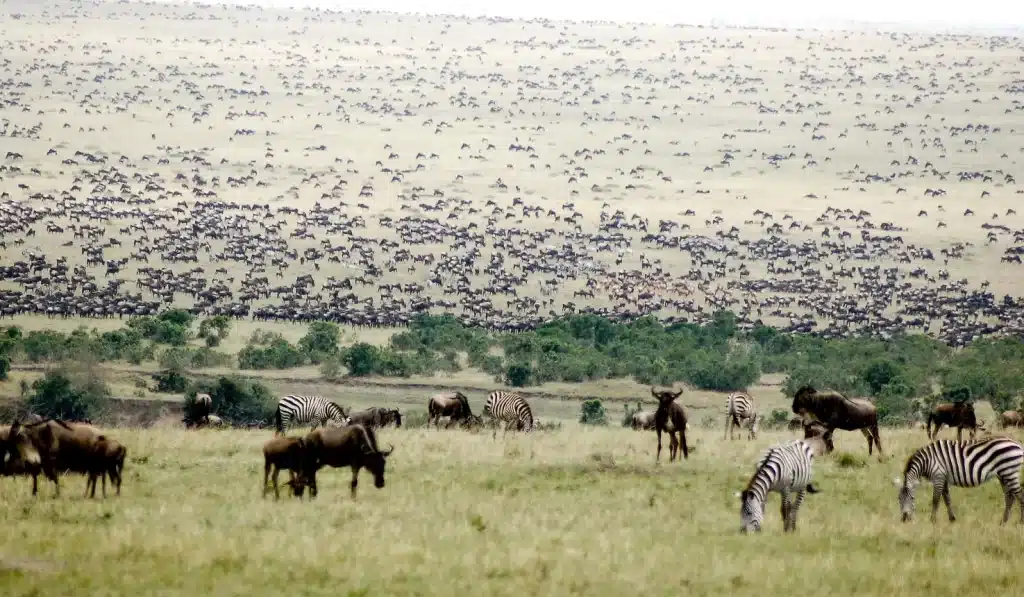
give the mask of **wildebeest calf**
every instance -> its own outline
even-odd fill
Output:
[[[281,469],[288,470],[290,474],[290,479],[288,483],[296,497],[301,497],[304,491],[304,485],[296,480],[296,474],[302,471],[304,442],[303,438],[280,436],[276,436],[264,444],[263,451],[265,461],[263,483],[263,496],[265,497],[268,490],[268,477],[272,480],[275,499],[279,499],[278,475]]]

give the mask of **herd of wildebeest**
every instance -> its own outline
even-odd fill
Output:
[[[0,314],[113,318],[156,313],[170,305],[262,321],[328,320],[359,326],[402,326],[423,312],[450,312],[467,324],[509,331],[531,329],[559,315],[588,312],[624,321],[651,314],[665,321],[706,321],[719,308],[734,309],[745,327],[762,320],[783,329],[833,337],[923,330],[957,346],[984,335],[1024,331],[1024,300],[993,292],[1020,262],[1024,230],[1016,228],[1013,125],[1022,86],[999,56],[1014,52],[1013,38],[855,32],[765,32],[575,24],[354,12],[245,10],[230,7],[75,3],[55,12],[26,7],[3,37],[1,138],[11,141],[0,165],[4,186],[0,217]],[[173,31],[224,18],[246,23],[227,40],[207,35],[164,37],[153,23],[174,21]],[[127,43],[107,44],[104,30],[84,31],[71,23],[86,13],[117,26],[141,20],[148,26],[126,30]],[[31,37],[32,28],[73,27],[76,37]],[[776,35],[795,41],[793,56],[774,46]],[[149,48],[165,46],[174,58],[150,60]],[[450,46],[463,35],[484,40],[478,47]],[[914,68],[892,57],[910,52]],[[432,63],[444,47],[444,67]]]
[[[317,472],[324,467],[351,467],[351,495],[355,499],[360,469],[371,471],[376,488],[384,488],[386,463],[394,447],[382,451],[377,442],[377,430],[388,425],[403,426],[399,410],[375,407],[353,413],[322,397],[286,396],[278,404],[274,436],[263,445],[262,494],[272,491],[279,498],[279,472],[289,471],[287,485],[295,497],[317,496]],[[837,392],[804,387],[794,395],[789,429],[803,429],[803,438],[768,448],[742,496],[744,528],[760,529],[766,491],[778,491],[783,495],[785,530],[795,530],[796,514],[805,491],[816,492],[810,481],[812,458],[834,451],[833,435],[836,430],[859,431],[867,438],[869,456],[876,449],[881,460],[882,447],[877,410],[869,400],[848,398]],[[0,432],[0,472],[4,476],[31,476],[33,496],[38,494],[38,476],[43,475],[54,483],[56,495],[60,495],[59,475],[72,472],[86,474],[86,496],[95,497],[97,481],[101,481],[104,498],[108,478],[120,496],[127,447],[89,423],[37,418],[31,421],[18,421]],[[533,431],[534,420],[529,404],[518,394],[500,391],[489,396],[482,416],[473,414],[468,398],[459,391],[436,394],[429,399],[427,426],[473,430],[484,426],[486,417],[494,426],[494,438],[502,421],[507,431]],[[944,445],[946,450],[971,450],[996,440],[1024,459],[1024,451],[1014,439],[993,436],[976,416],[972,402],[937,403],[928,413],[925,430],[933,446]],[[684,392],[650,388],[658,407],[653,411],[636,410],[624,424],[636,430],[654,430],[657,435],[656,462],[660,460],[663,433],[670,437],[670,461],[689,458],[687,410],[675,400]],[[735,392],[725,398],[725,438],[734,439],[735,428],[748,428],[748,439],[755,440],[761,418],[749,393]],[[995,474],[998,463],[972,471],[980,476],[961,479],[951,472],[929,471],[936,490],[934,508],[943,494],[953,520],[947,485],[977,486]],[[194,429],[218,424],[212,400],[208,394],[198,394],[186,416]],[[1011,501],[1021,499],[1018,473],[999,472],[1007,495],[1007,517]],[[999,416],[1001,427],[1024,427],[1024,415],[1012,410]],[[930,478],[918,470],[925,446],[909,458],[906,473]],[[304,424],[313,421],[312,431],[300,437],[285,434],[290,423]],[[938,440],[939,430],[946,425],[957,428],[957,441]],[[909,514],[913,509],[913,487],[904,482],[900,499],[909,490]],[[968,441],[961,439],[964,428],[971,432]],[[502,409],[501,400],[516,406]],[[904,520],[910,516],[904,507]]]

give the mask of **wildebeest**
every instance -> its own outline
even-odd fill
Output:
[[[472,424],[481,420],[478,416],[473,414],[467,397],[459,391],[436,394],[431,397],[428,403],[428,427],[432,421],[438,429],[441,417],[448,417],[446,428],[459,421],[464,425]]]
[[[348,424],[359,424],[371,429],[375,429],[393,424],[397,427],[401,427],[401,415],[399,409],[388,409],[377,407],[371,407],[363,411],[352,413],[348,418]]]
[[[208,418],[212,412],[212,397],[207,393],[197,393],[192,404],[191,420],[196,424],[205,423],[209,423]]]
[[[264,461],[263,494],[264,498],[268,490],[268,479],[272,481],[275,499],[279,499],[278,475],[281,470],[288,470],[290,474],[289,482],[295,495],[301,497],[304,488],[302,484],[296,482],[296,474],[302,471],[304,451],[304,439],[296,437],[276,436],[266,442],[263,447]]]
[[[827,430],[823,437],[826,443],[831,443],[831,437],[836,429],[850,431],[859,429],[868,440],[869,455],[876,446],[881,458],[883,454],[878,426],[877,410],[873,403],[864,399],[851,399],[835,391],[816,391],[812,386],[804,386],[797,391],[793,398],[792,411],[806,419],[810,418],[818,421],[825,425]]]
[[[108,476],[119,497],[121,493],[122,475],[127,449],[117,441],[104,435],[97,436],[93,449],[94,453],[93,467],[89,472],[86,488],[90,498],[95,498],[96,483],[97,479],[101,479],[102,491],[102,496],[106,498],[106,485]]]
[[[110,464],[118,458],[117,452],[110,454],[112,443],[102,443],[106,438],[98,433],[90,426],[49,419],[42,422],[26,425],[16,422],[9,429],[3,446],[0,450],[6,471],[12,474],[27,474],[33,477],[33,495],[38,495],[38,475],[42,473],[55,484],[55,495],[60,496],[58,473],[75,472],[89,475],[86,488],[87,496],[90,485],[95,489],[95,476],[101,471],[110,471]],[[111,480],[119,486],[124,454],[117,466],[117,478]]]
[[[366,468],[373,474],[375,487],[384,488],[384,471],[387,457],[393,452],[393,447],[386,451],[379,451],[374,431],[360,424],[354,424],[342,428],[326,427],[319,428],[311,432],[303,438],[303,464],[299,482],[310,488],[310,497],[315,497],[317,493],[316,473],[323,466],[338,467],[350,466],[352,470],[351,495],[355,499],[358,482],[358,473],[361,468]]]
[[[657,435],[657,447],[656,462],[660,460],[660,453],[662,449],[662,441],[661,436],[663,431],[668,433],[670,441],[670,462],[675,460],[678,452],[681,447],[684,458],[688,459],[689,450],[686,439],[686,416],[684,408],[674,401],[683,393],[683,389],[674,393],[670,391],[657,391],[652,386],[651,393],[658,401],[658,408],[655,412],[655,428]],[[677,431],[680,436],[678,442],[675,435]]]
[[[1024,427],[1024,415],[1019,411],[1004,411],[999,418],[1000,426],[1004,428],[1009,427]]]
[[[640,403],[638,401],[637,408],[631,415],[630,420],[630,427],[634,430],[655,430],[655,410],[649,411],[643,411]]]
[[[970,429],[970,440],[975,438],[978,428],[984,426],[977,420],[973,404],[968,402],[937,403],[928,415],[926,423],[926,433],[929,439],[935,440],[939,431],[945,425],[957,428],[957,441],[962,440],[962,430],[966,428]],[[934,429],[931,428],[934,423]]]

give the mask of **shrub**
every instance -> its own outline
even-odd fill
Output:
[[[44,417],[75,421],[92,419],[101,412],[110,396],[109,390],[101,380],[94,378],[88,378],[77,382],[65,371],[50,371],[42,378],[33,382],[26,406],[32,411]]]
[[[238,424],[263,422],[268,424],[272,422],[276,405],[276,401],[271,391],[263,384],[243,378],[222,376],[215,381],[202,381],[195,384],[186,394],[186,412],[190,412],[197,393],[209,393],[212,400],[212,410],[231,423]]]
[[[599,399],[585,400],[581,405],[581,412],[579,422],[585,425],[608,425],[606,413],[602,403]]]
[[[156,383],[156,392],[163,393],[184,393],[188,385],[188,378],[177,370],[164,370],[150,376]]]

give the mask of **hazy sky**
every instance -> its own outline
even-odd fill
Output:
[[[1024,2],[1003,0],[976,0],[955,2],[948,0],[865,0],[834,2],[819,0],[725,0],[697,1],[645,0],[613,1],[561,0],[557,1],[523,0],[508,2],[484,2],[480,0],[254,0],[260,5],[306,5],[346,9],[376,9],[403,12],[422,12],[519,17],[535,17],[706,24],[712,19],[720,19],[727,23],[754,24],[791,24],[851,21],[904,23],[912,27],[940,28],[959,27],[1011,28],[1024,26]]]

